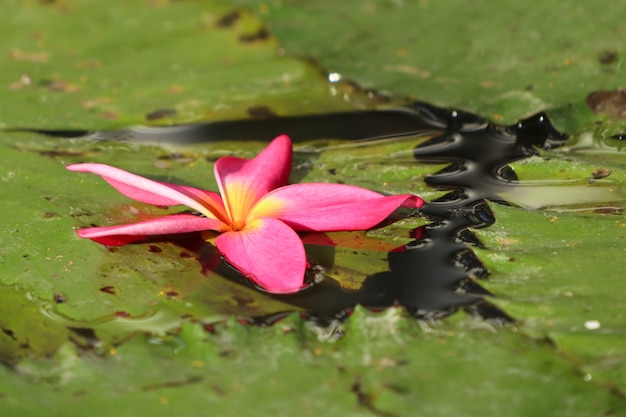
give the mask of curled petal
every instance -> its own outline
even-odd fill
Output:
[[[119,246],[136,241],[148,236],[152,236],[183,233],[210,230],[226,230],[226,226],[218,220],[187,214],[180,214],[167,216],[136,223],[107,227],[97,227],[81,229],[77,231],[78,237],[87,238],[99,243],[112,246]]]
[[[244,230],[236,232],[226,232],[218,236],[216,240],[216,245],[227,261],[237,268],[242,274],[270,292],[275,293],[290,293],[297,292],[303,285],[304,276],[306,267],[306,256],[302,242],[296,233],[288,226],[278,220],[270,218],[262,218],[248,224]]]
[[[406,195],[384,196],[378,193],[358,187],[340,184],[314,183],[303,183],[282,187],[271,192],[258,202],[248,217],[249,222],[255,218],[268,216],[282,220],[296,230],[305,231],[346,231],[367,230],[379,224],[400,207],[413,208],[420,208],[424,203],[421,198],[413,195]]]
[[[200,212],[206,216],[226,221],[226,216],[222,201],[219,194],[213,192],[190,187],[154,181],[109,165],[92,163],[70,165],[65,168],[72,171],[92,173],[100,176],[124,195],[134,200],[148,204],[165,206],[184,205]]]
[[[204,211],[197,210],[208,217],[212,217],[226,224],[231,223],[226,212],[221,196],[217,193],[210,191],[187,186],[172,184],[162,183],[192,198],[200,203],[205,209]]]
[[[246,159],[228,156],[220,158],[215,164],[214,169],[215,176],[228,213],[233,222],[244,221],[247,214],[260,198],[272,190],[286,184],[290,173],[293,153],[291,140],[284,134],[274,139],[262,152],[252,159]]]

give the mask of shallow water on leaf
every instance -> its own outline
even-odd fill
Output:
[[[136,330],[165,331],[186,321],[213,324],[234,315],[242,322],[268,325],[295,311],[323,325],[344,320],[357,304],[376,310],[399,304],[417,318],[436,319],[461,309],[485,319],[506,322],[513,319],[485,297],[492,294],[481,284],[491,274],[474,252],[485,247],[473,231],[496,223],[490,204],[508,204],[529,209],[574,210],[619,212],[624,204],[623,174],[614,166],[603,167],[602,176],[589,172],[589,164],[605,144],[582,139],[564,148],[567,137],[552,126],[547,116],[541,113],[509,126],[496,125],[464,111],[441,109],[420,101],[396,108],[304,116],[235,121],[106,132],[36,130],[5,133],[8,194],[27,188],[32,192],[21,207],[27,227],[37,217],[46,227],[30,228],[19,248],[11,251],[22,260],[11,264],[16,277],[6,276],[2,282],[9,285],[18,281],[40,301],[43,314],[72,329],[95,329],[94,337],[115,341]],[[396,222],[366,233],[334,233],[303,236],[311,268],[306,277],[313,285],[295,295],[272,295],[260,290],[223,261],[214,246],[195,235],[156,238],[120,248],[108,248],[76,238],[72,229],[85,226],[118,224],[162,215],[173,211],[132,202],[95,177],[72,175],[64,170],[64,164],[87,161],[109,163],[154,179],[217,190],[212,174],[212,163],[222,155],[254,156],[271,137],[286,131],[296,142],[291,182],[323,181],[348,183],[391,194],[408,192],[422,195],[428,203],[417,213],[397,213]],[[43,237],[57,236],[57,245],[45,256],[34,242]],[[18,273],[38,256],[55,265],[50,273],[42,263]],[[69,182],[48,184],[48,172]]]
[[[548,155],[564,143],[567,137],[554,129],[545,114],[539,114],[511,126],[498,126],[466,112],[442,109],[418,102],[396,109],[201,124],[169,128],[134,129],[120,132],[75,133],[68,141],[68,132],[41,131],[48,136],[22,134],[18,151],[48,164],[71,180],[75,191],[69,195],[60,187],[50,199],[60,206],[50,212],[63,218],[65,240],[73,247],[79,247],[84,260],[70,260],[64,268],[78,273],[67,276],[68,286],[54,284],[53,295],[35,294],[45,301],[41,311],[72,328],[95,328],[101,337],[111,337],[135,330],[166,330],[181,321],[198,321],[209,324],[234,314],[245,322],[268,325],[294,311],[325,324],[345,318],[358,303],[374,310],[400,304],[418,318],[444,317],[460,308],[484,318],[508,322],[511,318],[484,298],[490,293],[479,283],[490,274],[471,248],[484,247],[471,229],[490,226],[495,220],[488,201],[529,207],[532,200],[522,192],[526,186],[510,165],[536,159]],[[418,193],[430,202],[418,213],[402,213],[399,221],[367,233],[338,233],[305,237],[308,242],[331,239],[335,246],[306,245],[311,268],[307,279],[320,282],[295,295],[272,295],[258,290],[222,260],[215,248],[195,235],[155,239],[138,244],[110,249],[73,237],[70,229],[95,224],[117,224],[165,214],[165,210],[127,201],[96,178],[67,175],[62,165],[79,161],[108,162],[152,178],[216,190],[211,164],[224,153],[250,157],[264,147],[258,135],[270,138],[281,131],[290,134],[297,144],[291,181],[318,181],[345,182],[389,193]],[[85,305],[95,296],[102,303],[94,310]],[[176,151],[148,144],[157,143]],[[596,184],[578,184],[590,189]],[[89,273],[88,281],[79,271]],[[111,142],[107,138],[126,139]]]

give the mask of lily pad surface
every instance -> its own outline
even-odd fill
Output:
[[[53,2],[2,0],[3,7],[11,16],[2,27],[3,69],[0,82],[4,90],[3,99],[7,103],[0,117],[0,125],[6,128],[25,127],[68,129],[76,128],[93,129],[143,123],[167,123],[196,121],[200,119],[238,117],[246,116],[246,109],[271,99],[277,111],[318,98],[331,108],[341,108],[341,101],[330,98],[325,86],[317,81],[316,71],[309,66],[290,57],[276,55],[277,42],[266,30],[262,21],[246,10],[221,0],[202,2],[133,1],[117,4],[113,7],[70,1]]]
[[[620,12],[626,4],[623,0],[598,2],[585,0],[573,4],[561,0],[549,3],[538,1],[520,2],[506,0],[496,5],[489,1],[467,2],[460,0],[430,1],[370,0],[357,3],[326,0],[306,1],[276,1],[238,0],[258,11],[265,18],[287,52],[300,56],[313,58],[336,77],[344,76],[356,81],[365,87],[415,97],[442,105],[458,107],[509,123],[542,109],[550,109],[568,131],[582,121],[587,95],[596,90],[612,90],[624,87],[624,75],[621,67],[626,51],[619,35],[623,26]]]
[[[224,0],[91,3],[72,1],[0,0],[6,17],[2,26],[0,72],[0,197],[2,201],[0,252],[0,409],[11,415],[48,416],[84,413],[95,415],[246,415],[407,416],[413,415],[626,416],[626,323],[623,276],[626,243],[624,123],[622,16],[626,2],[490,2],[371,0],[361,2]],[[310,317],[311,305],[320,306],[319,298],[274,296],[258,291],[225,266],[211,243],[188,235],[110,249],[74,235],[76,228],[124,223],[176,211],[132,202],[96,177],[68,172],[64,166],[76,162],[104,162],[154,179],[214,190],[213,163],[224,154],[252,158],[272,137],[186,144],[94,140],[88,132],[122,130],[134,125],[159,126],[240,119],[273,120],[281,116],[397,108],[417,99],[469,111],[505,125],[546,110],[558,129],[571,135],[563,147],[530,151],[511,163],[505,182],[485,205],[496,222],[463,231],[452,243],[470,257],[449,258],[449,271],[457,271],[467,286],[450,288],[455,297],[476,296],[483,307],[512,320],[495,320],[471,308],[452,309],[441,318],[402,308],[343,310],[344,316]],[[429,177],[460,161],[417,161],[413,148],[429,143],[436,133],[423,133],[381,140],[350,143],[334,136],[296,142],[291,182],[343,182],[387,193],[417,193],[433,204],[455,190],[429,187]],[[372,232],[325,235],[337,246],[307,244],[308,253],[326,273],[324,294],[347,296],[395,269],[393,250],[422,243],[419,232],[436,233],[439,224],[432,218],[411,216]],[[339,309],[330,296],[321,305],[334,314]],[[416,275],[432,272],[426,264],[415,267]],[[476,215],[466,208],[455,217]]]

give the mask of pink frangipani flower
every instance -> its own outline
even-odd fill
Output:
[[[70,171],[93,173],[100,176],[124,195],[139,202],[161,206],[184,205],[202,214],[175,214],[136,223],[107,227],[96,227],[77,230],[78,235],[106,245],[123,245],[149,236],[213,230],[220,233],[214,243],[228,262],[257,284],[272,293],[292,293],[302,288],[307,261],[303,243],[296,231],[315,231],[320,232],[368,230],[380,223],[399,207],[420,208],[424,201],[416,195],[384,196],[376,192],[350,185],[322,183],[303,183],[287,185],[292,163],[292,142],[285,134],[273,140],[259,155],[252,159],[246,159],[228,156],[219,158],[213,167],[220,193],[184,186],[154,181],[108,165],[91,163],[76,164],[67,166]]]

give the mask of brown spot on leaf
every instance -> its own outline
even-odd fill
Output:
[[[360,376],[356,375],[353,383],[351,387],[351,391],[356,394],[358,404],[367,408],[372,406],[372,396],[364,391]]]
[[[240,17],[240,12],[235,10],[231,12],[224,15],[217,20],[216,25],[218,27],[232,27]]]
[[[107,120],[117,120],[119,117],[119,113],[111,111],[105,111],[100,114],[102,118],[106,119]]]
[[[218,396],[222,397],[226,397],[227,393],[228,395],[227,391],[223,388],[216,384],[212,384],[211,387],[211,388]]]
[[[4,328],[1,328],[3,333],[13,340],[17,340],[17,339],[14,334],[13,330],[9,329],[2,327]]]
[[[270,34],[266,27],[261,27],[257,32],[250,34],[243,34],[239,36],[240,42],[249,43],[262,41],[269,40]]]
[[[597,114],[605,114],[611,118],[616,119],[626,119],[626,90],[619,89],[615,90],[601,90],[593,92],[587,96],[586,103],[593,112]]]
[[[185,163],[192,162],[196,159],[195,156],[191,155],[186,155],[182,153],[174,152],[176,153],[172,153],[165,155],[158,156],[157,159],[163,161],[172,161],[181,163]]]
[[[58,215],[57,213],[51,212],[48,212],[44,213],[44,218],[50,218],[57,217]]]
[[[79,157],[84,155],[84,153],[82,152],[78,152],[59,150],[50,150],[48,151],[41,151],[38,153],[42,156],[45,156],[53,158],[60,157]]]
[[[150,253],[158,253],[162,252],[162,248],[159,247],[154,245],[150,245],[148,249]]]
[[[604,51],[599,54],[598,58],[599,62],[603,65],[608,65],[613,63],[617,61],[618,57],[618,53],[614,51]]]
[[[622,215],[624,210],[622,209],[624,208],[614,207],[602,207],[604,208],[599,208],[594,210],[595,213],[604,214],[618,215]]]
[[[150,121],[157,120],[169,117],[174,117],[177,113],[178,112],[174,109],[164,108],[166,109],[158,109],[151,112],[146,115],[146,120]]]
[[[99,289],[99,291],[109,294],[115,295],[116,293],[114,286],[104,286]]]
[[[14,50],[9,51],[8,56],[12,59],[16,61],[33,62],[48,62],[50,57],[49,53],[45,52],[31,52],[21,51],[17,49],[12,49]]]
[[[219,352],[218,353],[219,356],[224,357],[231,357],[233,356],[238,352],[234,349],[226,349]]]
[[[53,299],[54,302],[58,304],[64,303],[66,301],[66,297],[61,294],[54,294]]]
[[[611,170],[601,166],[597,168],[596,168],[592,174],[593,179],[600,179],[605,178],[611,175],[612,171]]]
[[[40,84],[46,87],[51,91],[58,92],[63,92],[74,93],[80,91],[80,87],[76,85],[63,80],[43,80]]]
[[[269,107],[265,106],[252,106],[247,108],[247,113],[254,119],[260,119],[262,120],[276,118],[277,116]]]

